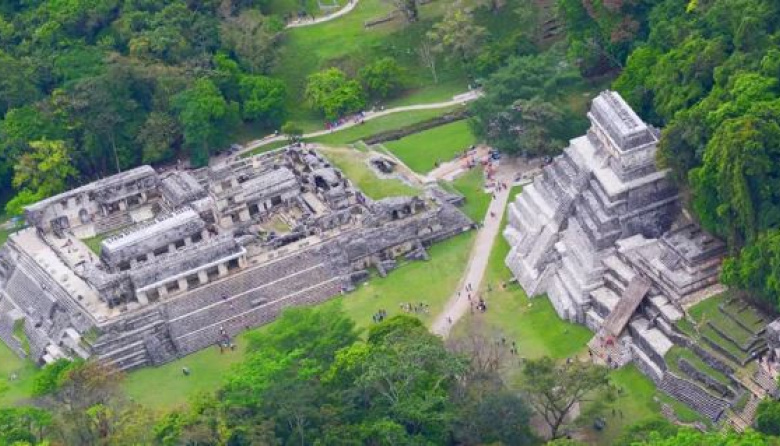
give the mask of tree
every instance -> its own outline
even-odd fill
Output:
[[[547,356],[539,359],[527,360],[523,367],[521,387],[528,396],[531,407],[542,417],[549,428],[553,439],[557,438],[562,434],[561,429],[566,421],[566,417],[574,405],[587,401],[588,396],[599,390],[606,389],[609,383],[607,369],[597,365],[576,360],[560,365]]]
[[[358,74],[358,79],[367,93],[372,97],[384,99],[389,95],[398,91],[403,85],[404,71],[394,58],[388,57],[377,60],[362,68]]]
[[[756,415],[755,426],[758,431],[767,435],[777,436],[780,435],[780,402],[768,398],[761,401],[759,404]]]
[[[276,58],[276,48],[283,25],[278,20],[264,16],[257,10],[248,9],[243,11],[236,17],[224,21],[221,26],[221,35],[224,46],[236,55],[242,66],[252,74],[264,74],[270,71]]]
[[[298,142],[301,138],[303,134],[303,129],[291,121],[287,121],[281,128],[282,134],[286,135],[290,143],[294,143]]]
[[[471,104],[472,122],[476,134],[497,148],[512,153],[524,153],[528,155],[545,155],[554,153],[562,147],[560,141],[569,139],[574,136],[588,124],[584,119],[571,116],[552,103],[556,91],[582,81],[574,68],[562,62],[554,52],[542,55],[511,58],[507,64],[488,78],[484,84],[484,96]]]
[[[693,205],[705,228],[722,235],[735,247],[754,240],[760,230],[780,226],[780,192],[774,179],[780,176],[776,161],[780,155],[780,100],[759,105],[746,115],[724,121],[715,132],[706,147],[702,166],[691,171],[690,180],[694,193]]]
[[[41,444],[48,435],[52,425],[52,419],[51,414],[41,409],[33,407],[20,407],[16,408],[6,408],[0,409],[0,445],[32,445]]]
[[[357,111],[365,106],[364,93],[358,81],[350,79],[340,70],[334,67],[309,76],[306,89],[306,98],[314,108],[322,111],[327,119],[335,119],[345,114]]]
[[[418,21],[419,17],[419,0],[389,0],[395,7],[397,11],[401,13],[407,23],[413,23]]]
[[[461,7],[456,7],[448,11],[443,20],[434,25],[428,36],[434,44],[434,50],[460,62],[465,67],[470,67],[472,59],[477,56],[485,41],[488,32],[485,28],[475,24],[473,14],[468,10]]]
[[[42,140],[29,143],[30,151],[21,155],[14,169],[13,185],[19,192],[16,197],[7,203],[6,208],[10,214],[17,214],[21,212],[21,208],[26,205],[61,192],[66,189],[68,182],[78,174],[71,164],[69,153],[64,141],[54,141]]]
[[[648,441],[652,438],[658,439],[674,437],[679,432],[680,428],[664,418],[658,417],[636,423],[629,426],[625,429],[619,438],[615,442],[617,446],[631,446],[639,443]]]
[[[419,46],[417,48],[417,52],[423,65],[430,70],[435,85],[438,84],[437,66],[437,54],[434,49],[434,47],[429,38],[426,37],[420,40]]]
[[[238,116],[238,104],[227,102],[213,83],[209,80],[204,78],[196,81],[192,87],[177,95],[174,99],[175,106],[179,114],[179,119],[182,124],[185,142],[189,149],[191,162],[195,166],[203,166],[207,164],[211,151],[224,137],[225,133],[235,126]]]
[[[255,75],[255,76],[242,76],[239,83],[239,89],[241,100],[243,119],[259,122],[269,126],[278,125],[284,115],[284,103],[286,96],[286,88],[284,82],[280,80],[264,76]]]
[[[633,446],[768,446],[773,443],[767,438],[756,432],[750,431],[743,433],[738,433],[732,430],[728,430],[721,432],[711,432],[705,433],[687,428],[679,431],[675,436],[667,437],[663,437],[657,434],[651,434],[650,439],[640,443],[634,443]]]
[[[179,123],[174,117],[162,112],[153,112],[148,115],[146,120],[139,130],[136,139],[142,148],[142,162],[151,164],[170,160],[175,156],[175,152],[181,141],[182,135],[182,131]]]

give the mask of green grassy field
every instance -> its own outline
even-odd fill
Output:
[[[308,142],[315,142],[334,145],[352,143],[369,137],[385,131],[400,129],[424,121],[441,116],[459,108],[459,106],[437,109],[421,110],[417,110],[395,113],[367,121],[362,124],[342,130],[338,130],[328,134],[312,138],[305,139]]]
[[[0,342],[0,407],[5,407],[23,402],[25,399],[29,398],[32,392],[34,378],[38,371],[37,367],[33,364],[20,358],[9,348],[4,343]],[[11,378],[15,374],[17,379],[13,380]]]
[[[453,94],[465,91],[467,83],[459,66],[446,64],[440,60],[439,75],[440,86],[433,82],[432,75],[422,65],[416,51],[417,45],[436,19],[442,16],[449,3],[445,1],[435,1],[420,7],[420,21],[408,25],[397,19],[369,28],[364,27],[364,22],[385,16],[393,10],[392,3],[380,0],[361,0],[352,12],[338,19],[314,26],[291,29],[285,32],[283,44],[280,51],[279,62],[272,75],[286,80],[289,94],[287,103],[291,118],[307,130],[322,127],[322,120],[318,114],[308,109],[303,98],[307,77],[314,72],[332,66],[337,66],[352,75],[370,61],[389,56],[395,58],[405,70],[405,82],[409,91],[392,103],[417,103],[432,99],[437,101],[450,98]]]
[[[465,205],[460,209],[474,221],[482,221],[484,218],[491,201],[491,195],[484,192],[484,174],[482,168],[475,168],[455,179],[452,183],[444,183],[444,187],[453,189],[461,194],[465,197]]]
[[[359,188],[369,197],[376,200],[393,196],[410,195],[417,195],[419,190],[397,179],[380,179],[375,174],[366,164],[367,154],[352,149],[336,148],[323,148],[322,153],[337,167]]]
[[[433,246],[429,249],[430,261],[418,261],[405,263],[386,278],[373,278],[362,285],[355,291],[337,299],[343,306],[344,311],[360,326],[366,327],[372,323],[371,316],[379,309],[387,310],[388,316],[404,313],[400,308],[400,303],[426,303],[431,308],[428,314],[419,313],[415,315],[428,325],[432,322],[434,317],[443,309],[444,305],[456,290],[462,274],[465,269],[469,254],[474,241],[475,232],[467,232]]]
[[[424,173],[433,169],[436,162],[444,162],[452,159],[470,146],[476,143],[476,138],[466,120],[461,120],[410,135],[399,140],[383,144],[409,167],[419,173]]]
[[[245,343],[240,335],[235,342],[237,346],[236,351],[227,351],[221,354],[217,347],[211,347],[158,367],[150,367],[131,372],[127,375],[124,385],[127,395],[136,402],[156,410],[169,410],[186,405],[191,398],[202,392],[213,392],[223,383],[226,376],[232,366],[243,359]],[[182,367],[188,367],[192,373],[188,376],[183,376]]]

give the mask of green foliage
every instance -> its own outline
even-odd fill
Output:
[[[65,359],[59,359],[53,363],[49,364],[42,368],[40,373],[36,376],[33,385],[33,396],[41,396],[50,395],[59,389],[67,377],[69,372],[81,364]]]
[[[622,446],[630,446],[641,442],[645,442],[653,438],[660,439],[676,436],[680,428],[664,418],[658,417],[639,422],[628,427],[618,439],[615,445]]]
[[[470,67],[470,61],[478,55],[483,45],[487,35],[487,30],[483,27],[476,24],[472,12],[458,5],[449,10],[445,17],[438,23],[434,25],[432,29],[428,34],[429,39],[434,43],[434,50],[445,55],[446,57],[459,62],[466,67]]]
[[[767,398],[759,403],[756,414],[755,426],[758,431],[767,435],[777,436],[780,435],[780,402],[770,398]]]
[[[704,2],[680,2],[664,0],[648,3],[639,22],[649,24],[645,42],[634,41],[637,46],[615,86],[634,107],[651,122],[665,126],[659,147],[659,162],[671,170],[672,178],[690,191],[692,209],[704,227],[726,239],[731,252],[742,254],[724,264],[723,281],[750,291],[776,306],[779,295],[770,275],[769,261],[775,256],[772,246],[775,235],[767,233],[780,228],[780,211],[777,192],[780,188],[776,169],[780,139],[780,56],[773,42],[780,36],[780,3],[768,0],[715,0]]]
[[[28,444],[33,445],[41,444],[48,432],[52,424],[52,416],[44,410],[32,407],[20,407],[18,408],[6,408],[0,409],[0,446],[7,446]]]
[[[256,121],[271,126],[277,125],[282,121],[284,110],[284,102],[286,95],[286,91],[284,83],[280,80],[264,76],[246,76],[242,77],[239,83],[239,89],[242,106],[241,111],[243,119],[249,121]]]
[[[780,229],[772,229],[760,234],[754,242],[742,248],[738,255],[724,260],[721,276],[723,283],[748,291],[753,295],[762,299],[768,303],[777,307],[780,300],[780,243]]]
[[[234,126],[238,116],[238,104],[227,102],[213,82],[207,79],[200,79],[190,88],[177,95],[174,99],[174,103],[179,112],[179,118],[183,127],[185,142],[189,149],[191,163],[195,166],[203,166],[208,163],[208,159],[214,147],[220,143],[224,137],[224,131]]]
[[[405,73],[403,68],[398,64],[396,60],[390,57],[386,57],[375,61],[361,68],[358,74],[358,78],[368,95],[374,98],[379,98],[383,99],[399,91],[403,86]]]
[[[560,429],[564,426],[565,418],[574,405],[583,402],[589,397],[608,387],[608,369],[589,362],[582,362],[575,360],[562,365],[557,364],[552,358],[543,357],[538,359],[527,360],[523,366],[521,386],[529,398],[529,403],[542,418],[550,429],[552,439],[562,434]],[[605,397],[599,394],[599,398]]]
[[[578,126],[572,126],[570,116],[558,105],[554,103],[562,89],[575,84],[581,80],[574,68],[562,61],[557,53],[551,52],[546,54],[511,58],[508,63],[487,79],[484,86],[485,95],[471,105],[475,133],[496,148],[512,153],[523,153],[529,155],[541,155],[553,153],[562,146],[561,141],[571,137]]]
[[[64,190],[67,184],[76,174],[63,141],[51,141],[43,140],[29,143],[30,151],[23,154],[18,158],[14,167],[13,185],[16,189],[22,191],[6,204],[6,211],[12,215],[21,213],[22,207],[42,198],[58,193]]]
[[[357,80],[348,79],[345,73],[339,69],[334,67],[309,76],[306,88],[306,96],[311,105],[316,109],[322,112],[327,119],[334,119],[359,110],[366,105],[363,89]]]
[[[722,432],[715,432],[703,433],[699,431],[691,429],[682,429],[674,436],[665,437],[663,432],[655,433],[651,433],[649,439],[645,441],[633,443],[633,446],[767,446],[773,443],[770,439],[756,432],[750,431],[743,433],[738,433],[732,430],[726,430]]]

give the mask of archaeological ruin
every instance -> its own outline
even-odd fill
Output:
[[[133,169],[44,200],[25,208],[29,227],[12,235],[0,251],[0,338],[17,353],[43,365],[59,358],[98,357],[123,370],[163,363],[224,341],[241,331],[271,321],[286,306],[318,303],[351,290],[374,269],[383,276],[401,261],[427,259],[427,246],[472,228],[473,222],[455,206],[463,199],[432,184],[418,196],[371,200],[315,149],[290,147],[246,158],[232,159],[203,169],[156,171],[148,166]],[[100,250],[89,249],[89,243],[99,243]]]
[[[736,308],[730,301],[721,305],[719,317],[708,321],[696,321],[686,312],[690,306],[725,291],[718,281],[721,259],[725,252],[725,244],[703,231],[683,212],[677,190],[666,177],[667,172],[656,168],[655,157],[660,131],[644,123],[616,92],[606,91],[594,99],[588,116],[591,125],[586,135],[574,139],[508,207],[508,225],[504,234],[512,248],[505,262],[529,296],[546,294],[560,317],[586,326],[595,333],[589,345],[592,360],[617,368],[632,362],[664,392],[689,406],[712,422],[727,420],[737,427],[754,412],[759,397],[776,387],[759,376],[747,378],[735,372],[767,350],[762,331],[769,320],[754,309]]]

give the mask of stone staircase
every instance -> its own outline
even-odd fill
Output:
[[[94,225],[95,231],[97,234],[101,234],[115,231],[133,224],[133,220],[129,212],[120,212],[106,217],[100,218]]]
[[[635,275],[629,283],[624,293],[621,297],[614,309],[605,320],[604,325],[605,332],[613,336],[617,336],[621,333],[643,299],[650,289],[651,283],[643,277]]]
[[[718,422],[723,414],[729,407],[729,403],[708,393],[697,385],[685,379],[678,377],[671,373],[667,372],[664,376],[659,385],[659,389],[687,405],[694,410],[705,416],[714,422]]]

